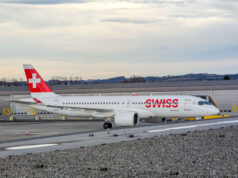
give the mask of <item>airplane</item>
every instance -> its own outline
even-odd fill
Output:
[[[23,66],[32,98],[17,100],[19,101],[12,101],[15,102],[28,105],[33,108],[65,116],[73,116],[104,119],[105,121],[102,128],[107,129],[112,128],[112,120],[118,126],[137,126],[139,119],[154,118],[170,118],[175,117],[179,118],[194,117],[203,117],[207,115],[216,115],[220,112],[218,108],[200,97],[183,95],[185,96],[169,96],[171,95],[163,96],[140,96],[136,95],[128,96],[62,96],[58,95],[52,91],[32,65],[28,64],[24,64]]]

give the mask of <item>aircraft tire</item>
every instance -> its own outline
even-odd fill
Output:
[[[103,125],[104,130],[105,129],[108,129],[109,127],[109,123],[105,122]]]
[[[112,123],[108,122],[106,122],[103,124],[103,128],[106,129],[111,129],[112,127]]]

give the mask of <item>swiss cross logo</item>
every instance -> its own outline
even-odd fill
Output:
[[[33,73],[32,75],[32,79],[29,79],[29,83],[32,83],[33,84],[33,88],[36,88],[36,84],[39,83],[41,83],[41,79],[40,78],[36,78],[36,73]]]

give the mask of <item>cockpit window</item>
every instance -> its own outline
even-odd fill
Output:
[[[198,105],[204,105],[205,104],[204,101],[200,101],[199,100]]]
[[[198,105],[213,105],[207,101],[200,101],[199,100]]]

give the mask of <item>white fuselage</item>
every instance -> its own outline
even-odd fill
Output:
[[[219,113],[219,110],[215,106],[207,104],[199,105],[199,101],[206,101],[198,97],[190,96],[165,96],[160,96],[68,96],[46,97],[42,97],[41,100],[43,104],[33,105],[34,108],[62,115],[69,116],[90,117],[101,118],[114,117],[116,113],[124,111],[129,112],[134,112],[139,114],[139,118],[164,117],[202,117],[206,115],[215,115]]]

